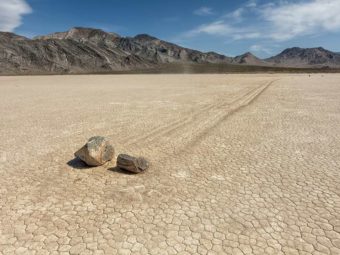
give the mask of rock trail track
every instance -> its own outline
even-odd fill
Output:
[[[170,157],[175,154],[183,152],[185,150],[191,150],[195,144],[199,142],[209,131],[218,125],[222,121],[226,119],[230,115],[248,105],[265,91],[269,87],[276,81],[271,81],[259,85],[254,88],[247,88],[230,97],[231,101],[226,100],[224,96],[212,102],[212,103],[197,109],[188,116],[186,116],[172,123],[160,127],[139,137],[128,138],[122,141],[120,141],[128,147],[136,146],[139,148],[158,148],[158,154],[158,160],[164,160],[162,156],[166,157]],[[163,151],[159,151],[159,147],[161,147]],[[154,145],[162,144],[158,147]]]
[[[0,77],[0,254],[263,254],[340,254],[340,101],[340,75],[299,75],[257,74],[253,75],[164,75],[94,76]],[[145,156],[151,161],[151,168],[143,174],[133,175],[115,169],[115,161],[98,168],[87,168],[72,158],[73,153],[92,135],[102,135],[111,137],[117,153],[126,153]]]

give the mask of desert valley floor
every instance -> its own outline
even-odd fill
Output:
[[[340,254],[340,74],[221,74],[217,75],[108,75],[0,77],[0,254],[287,254]],[[98,168],[87,168],[72,156],[94,134],[111,138],[117,155],[121,153],[145,156],[152,164],[144,174],[132,175],[115,168],[115,161]]]

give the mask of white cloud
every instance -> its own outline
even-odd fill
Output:
[[[257,5],[257,1],[255,0],[251,0],[247,2],[245,6],[248,8],[255,8]]]
[[[273,41],[286,41],[297,37],[309,35],[310,36],[316,36],[326,32],[336,32],[340,31],[340,0],[303,0],[297,1],[289,0],[285,0],[278,3],[272,3],[259,5],[256,1],[249,1],[245,4],[234,11],[227,14],[221,17],[216,21],[207,24],[203,24],[186,33],[187,37],[196,36],[200,34],[205,34],[229,38],[236,40],[255,39],[269,39]]]
[[[252,32],[250,29],[249,31],[245,30],[243,31],[236,31],[239,33],[236,33],[236,34],[232,36],[234,40],[250,39],[254,39],[262,37],[262,34],[259,32]]]
[[[252,52],[259,53],[264,53],[268,55],[272,54],[272,50],[265,47],[261,45],[257,44],[254,44],[256,45],[252,45],[250,48],[251,53]]]
[[[239,8],[234,11],[225,15],[224,18],[231,19],[232,22],[241,22],[243,19],[243,15],[245,11],[245,9],[243,8]]]
[[[313,0],[297,3],[288,3],[276,6],[268,6],[261,11],[263,19],[269,22],[272,26],[272,31],[269,36],[270,37],[275,40],[288,40],[298,36],[317,34],[324,31],[340,31],[340,0]]]
[[[214,14],[213,9],[209,7],[204,6],[202,7],[201,7],[193,12],[195,13],[193,14],[200,16],[207,16],[212,15]]]
[[[25,0],[0,0],[0,31],[4,31],[11,32],[16,28],[21,25],[22,20],[22,16],[31,12],[32,10],[31,8]]]
[[[211,35],[219,35],[223,36],[225,35],[232,34],[234,31],[234,29],[230,26],[222,21],[217,21],[215,22],[207,24],[204,24],[188,32],[187,35],[189,37],[195,36],[203,33]]]
[[[262,46],[260,45],[252,45],[250,48],[251,51],[253,51],[257,52],[262,50]]]
[[[190,31],[189,31],[181,36],[187,38],[194,37],[200,34],[206,34],[215,36],[226,37],[232,38],[233,40],[252,39],[259,38],[263,35],[262,34],[258,32],[253,32],[248,28],[238,28],[233,26],[226,23],[222,20],[220,20],[215,22],[204,24]]]

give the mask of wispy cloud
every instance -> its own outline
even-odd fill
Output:
[[[245,7],[249,8],[253,8],[257,7],[257,1],[255,0],[249,0],[245,5]]]
[[[230,19],[234,22],[239,22],[243,21],[243,17],[245,10],[244,8],[239,8],[234,11],[225,15],[224,14],[224,18]]]
[[[203,6],[193,12],[195,15],[202,16],[209,16],[214,14],[213,9],[209,7]]]
[[[264,53],[268,55],[270,55],[274,52],[271,49],[259,44],[254,44],[256,45],[252,45],[249,49],[251,52],[256,53]]]
[[[290,3],[277,6],[269,6],[261,11],[262,18],[271,24],[273,30],[269,35],[272,39],[280,41],[287,40],[298,36],[318,34],[318,33],[326,31],[340,31],[340,0],[314,0],[312,1],[308,1],[297,3]]]
[[[196,36],[200,34],[205,34],[222,37],[228,37],[233,39],[234,40],[248,39],[252,39],[261,37],[261,33],[257,32],[252,32],[252,30],[248,28],[238,28],[233,26],[226,23],[222,20],[206,24],[204,24],[198,27],[183,34],[184,37],[188,38]]]
[[[275,3],[258,5],[256,1],[252,0],[232,12],[228,13],[217,20],[210,23],[202,24],[195,28],[185,33],[185,37],[193,37],[202,34],[206,34],[214,36],[224,37],[235,40],[258,39],[268,39],[274,41],[286,41],[297,37],[309,35],[310,36],[320,35],[320,33],[331,32],[336,32],[340,31],[340,0],[304,0],[297,3],[292,1],[282,1]]]
[[[0,31],[4,31],[11,32],[16,28],[20,26],[22,22],[22,16],[24,15],[32,12],[31,8],[25,0],[0,0]]]
[[[261,36],[263,35],[259,32],[253,32],[252,30],[248,30],[240,31],[238,29],[234,35],[232,35],[232,38],[235,40],[252,39],[255,39],[263,37]]]
[[[225,21],[221,20],[220,21],[212,22],[213,23],[204,24],[194,29],[189,31],[186,33],[186,37],[192,37],[203,33],[211,35],[218,35],[223,36],[229,34],[231,34],[235,32],[234,28],[223,22]]]

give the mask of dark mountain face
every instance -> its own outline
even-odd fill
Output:
[[[0,40],[5,41],[10,41],[25,40],[29,40],[26,37],[20,36],[13,33],[7,32],[0,32]]]
[[[266,61],[274,64],[282,66],[305,67],[311,67],[309,66],[318,67],[322,67],[326,66],[333,67],[340,67],[340,54],[329,51],[321,47],[317,48],[301,48],[296,47],[290,48],[285,50],[276,56],[266,59]]]
[[[99,29],[75,27],[66,32],[58,32],[50,35],[42,36],[35,37],[34,39],[72,39],[78,41],[94,41],[111,40],[115,38],[120,37],[118,34],[105,32]]]
[[[99,29],[86,28],[76,27],[77,28],[73,28],[66,32],[59,32],[49,35],[44,36],[40,36],[33,38],[36,40],[47,40],[52,39],[65,40],[69,39],[80,43],[91,43],[97,45],[104,45],[114,47],[114,43],[113,42],[120,37],[118,34],[105,32]]]
[[[237,64],[254,65],[261,65],[259,66],[265,65],[269,65],[266,62],[256,57],[256,56],[249,52],[246,53],[242,55],[238,56],[237,55],[234,59],[233,57],[232,63]]]
[[[184,48],[158,39],[144,34],[133,37],[122,37],[113,33],[108,33],[98,29],[82,28],[74,28],[66,32],[60,32],[49,35],[36,37],[32,40],[9,33],[0,33],[0,73],[70,73],[105,72],[155,67],[160,64],[176,62],[191,63],[216,63],[229,62],[230,58],[214,53],[204,53],[197,51]]]
[[[158,67],[163,64],[171,63],[188,64],[196,63],[201,64],[209,63],[243,65],[274,66],[286,66],[303,67],[307,66],[320,67],[328,66],[333,67],[340,67],[340,55],[321,48],[306,49],[298,48],[288,49],[276,56],[265,60],[261,60],[249,52],[240,56],[233,58],[211,52],[206,53],[182,47],[159,39],[146,34],[141,34],[134,37],[122,37],[114,33],[108,33],[98,29],[76,27],[66,32],[61,32],[30,39],[10,33],[0,32],[0,74],[63,73],[79,73],[106,72],[152,68]]]
[[[113,47],[110,47],[111,41],[106,44],[105,40],[94,39],[98,36],[91,36],[89,41],[78,36],[79,40],[71,38],[67,35],[60,33],[56,35],[48,36],[41,38],[31,40],[26,38],[19,38],[0,33],[0,73],[14,74],[19,73],[74,73],[97,72],[108,72],[114,70],[128,70],[134,68],[144,68],[151,67],[152,63],[146,60]]]
[[[165,41],[160,40],[156,38],[145,34],[141,34],[136,36],[132,38],[120,38],[119,42],[117,47],[121,48],[139,56],[147,59],[155,63],[166,63],[181,62],[204,63],[229,63],[231,59],[227,57],[213,52],[207,53],[203,53],[198,51],[185,48],[179,46]]]

